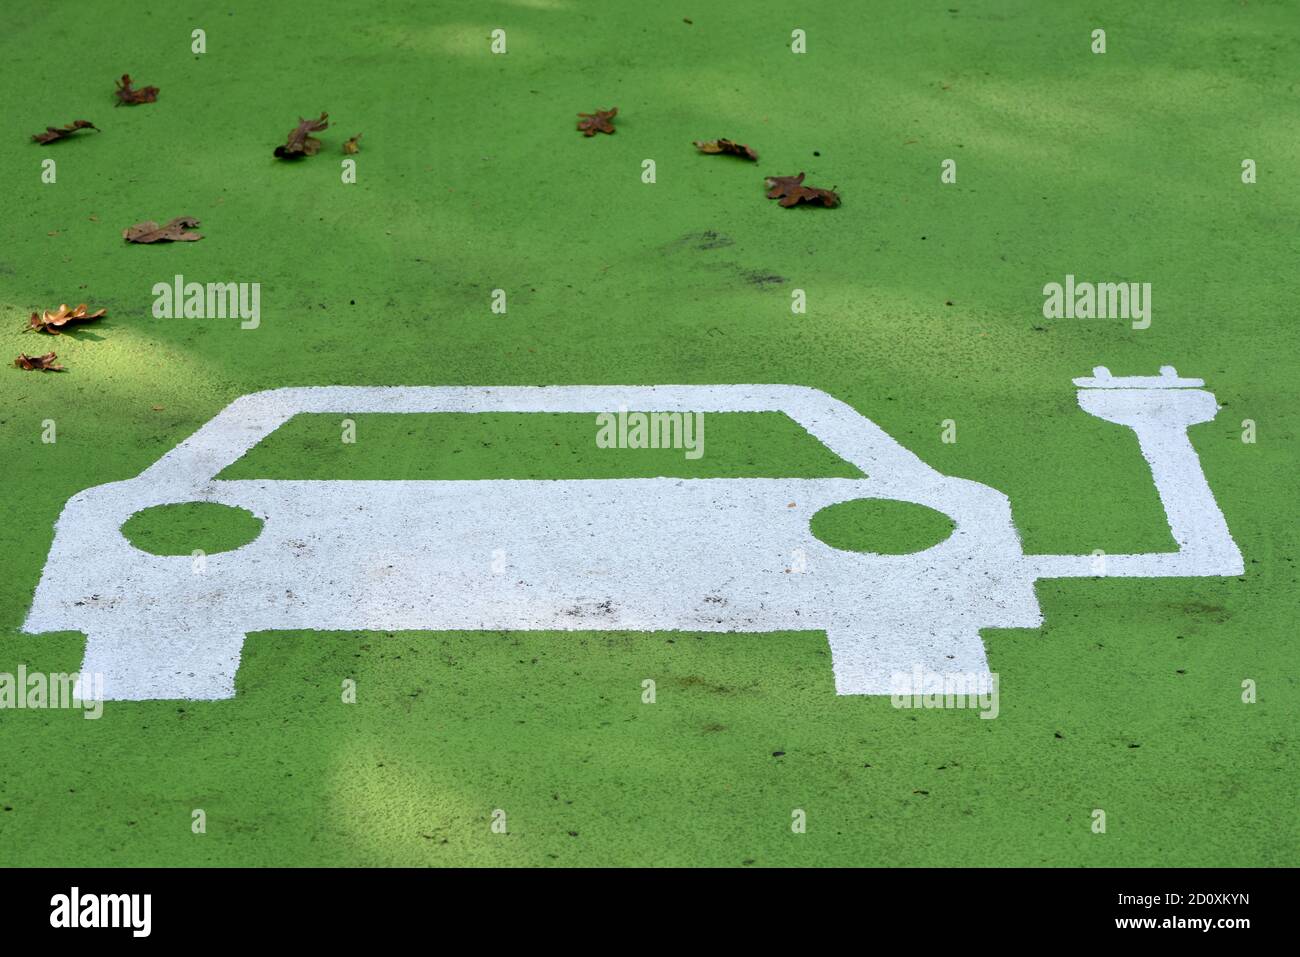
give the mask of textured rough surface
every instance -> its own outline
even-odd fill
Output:
[[[84,638],[19,634],[62,507],[80,489],[137,475],[241,394],[284,385],[788,381],[818,387],[851,404],[938,470],[1005,491],[1027,552],[1144,552],[1173,545],[1133,433],[1080,413],[1068,380],[1097,364],[1139,375],[1167,362],[1210,383],[1225,410],[1190,434],[1247,566],[1241,578],[1047,582],[1038,587],[1045,627],[985,633],[1003,699],[997,721],[962,711],[895,711],[889,700],[834,696],[825,635],[265,633],[250,637],[233,702],[109,702],[98,722],[67,711],[0,711],[0,864],[142,863],[1285,864],[1298,854],[1295,654],[1296,330],[1291,279],[1300,249],[1292,95],[1300,44],[1289,4],[1194,2],[1168,12],[1108,0],[1086,11],[1024,0],[994,7],[890,2],[869,18],[824,5],[693,3],[690,19],[644,4],[575,4],[399,6],[233,0],[218,11],[13,1],[0,45],[8,63],[51,45],[79,50],[77,71],[10,71],[0,227],[0,332],[16,356],[29,312],[76,296],[110,312],[59,340],[63,375],[0,374],[0,489],[14,520],[0,529],[0,671],[76,669]],[[1043,319],[1041,288],[1067,275],[1154,283],[1153,325]],[[262,282],[262,321],[153,319],[151,287],[180,273],[194,282]],[[840,191],[843,208],[783,210],[763,198],[762,176],[794,170]],[[204,221],[205,242],[132,248],[119,229],[162,211],[186,210]],[[310,163],[277,163],[270,154],[293,118],[325,111],[337,122]],[[166,95],[142,109],[109,110],[111,79],[138,62]],[[690,144],[722,130],[758,150],[759,165],[717,163]],[[575,134],[574,114],[601,102],[619,104],[618,136]],[[44,148],[31,132],[82,114],[103,128]],[[355,186],[339,183],[342,139],[365,128]],[[1088,53],[1089,30],[1107,28],[1109,53]],[[487,35],[507,28],[510,53],[492,57]],[[357,678],[358,704],[339,704],[342,676]],[[808,31],[808,54],[788,52],[792,28]],[[958,183],[939,185],[942,159],[958,160]],[[208,53],[188,53],[193,28],[208,30]],[[793,807],[808,810],[808,833],[790,834]],[[507,811],[510,835],[489,831],[493,808]],[[1090,834],[1092,809],[1107,810],[1108,834]],[[1244,157],[1259,162],[1258,184],[1239,181]],[[208,834],[190,834],[190,811],[207,811]],[[490,312],[494,288],[508,290],[508,315]],[[791,315],[791,290],[807,291],[808,314]],[[1245,678],[1259,682],[1259,703],[1240,703]],[[45,157],[58,161],[57,184],[40,182]],[[1245,418],[1258,422],[1258,443],[1239,441]],[[640,182],[643,159],[657,160],[657,183]],[[657,703],[641,704],[643,679],[657,681]],[[58,442],[41,443],[43,420],[57,422]],[[945,418],[957,422],[957,443],[940,441]],[[310,68],[282,63],[309,48]],[[600,202],[573,202],[574,182]]]

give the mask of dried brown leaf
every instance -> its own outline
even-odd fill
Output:
[[[115,92],[118,99],[118,106],[125,104],[130,105],[155,102],[160,91],[158,87],[150,86],[139,89],[132,89],[132,81],[128,73],[123,75],[117,83]]]
[[[828,208],[834,208],[840,204],[840,198],[834,191],[802,185],[805,174],[801,172],[796,176],[784,176],[766,177],[765,182],[767,189],[766,195],[770,199],[778,199],[780,206],[788,208],[801,203],[824,206]]]
[[[359,140],[363,134],[359,133],[344,142],[343,147],[343,152],[350,155],[359,153]]]
[[[52,351],[42,356],[29,356],[22,352],[14,361],[14,365],[19,368],[30,371],[64,371],[64,366],[55,362],[57,355]]]
[[[323,144],[309,133],[322,131],[328,128],[328,114],[323,111],[319,119],[313,120],[300,118],[298,126],[290,132],[286,144],[275,149],[274,154],[277,158],[294,158],[315,155]]]
[[[97,320],[106,314],[106,309],[101,309],[92,314],[87,312],[87,306],[83,303],[72,309],[65,304],[61,304],[56,312],[47,310],[40,314],[33,312],[29,321],[29,329],[55,334],[60,334],[62,327],[70,323]]]
[[[192,217],[180,216],[161,226],[153,221],[147,221],[128,227],[123,233],[123,237],[127,242],[143,244],[159,242],[184,242],[201,240],[203,236],[187,229],[199,226],[200,222]]]
[[[98,130],[91,122],[84,120],[75,120],[74,122],[60,128],[52,127],[47,127],[45,132],[33,135],[31,139],[41,144],[46,144],[69,137],[74,133],[86,128]]]
[[[577,129],[583,132],[583,136],[592,137],[598,132],[612,134],[616,132],[612,122],[619,109],[615,107],[609,110],[598,110],[593,114],[581,113],[577,114],[580,118],[577,125]]]
[[[728,139],[720,139],[713,141],[694,141],[694,145],[702,152],[708,154],[727,154],[739,156],[752,161],[758,161],[758,154],[752,148]]]

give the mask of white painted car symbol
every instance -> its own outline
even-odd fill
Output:
[[[929,672],[987,673],[981,628],[1032,627],[1042,623],[1033,583],[1042,577],[1232,575],[1242,572],[1241,558],[1206,482],[1185,430],[1216,415],[1214,397],[1166,368],[1159,377],[1119,379],[1102,370],[1076,382],[1084,411],[1135,429],[1179,547],[1178,552],[1108,556],[1100,573],[1092,556],[1024,556],[1006,495],[988,486],[939,474],[851,407],[814,388],[781,385],[481,387],[311,387],[270,390],[241,397],[138,477],[80,491],[64,507],[24,631],[80,630],[88,636],[82,673],[102,674],[107,700],[231,698],[246,633],[281,630],[666,630],[755,633],[824,629],[829,639],[837,693],[890,694],[892,676],[920,667]],[[302,413],[609,412],[623,407],[647,412],[784,412],[833,452],[865,473],[866,478],[363,481],[218,480],[214,477],[293,416]],[[956,523],[952,535],[936,546],[904,556],[834,550],[813,536],[808,521],[821,507],[862,497],[901,500],[937,509]],[[235,550],[207,557],[205,574],[195,574],[189,558],[151,555],[132,547],[120,530],[130,515],[152,506],[195,501],[246,508],[266,523],[256,541]],[[803,574],[788,572],[796,549],[808,556]]]

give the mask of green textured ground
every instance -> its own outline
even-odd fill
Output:
[[[76,669],[83,638],[18,634],[63,504],[74,491],[137,474],[238,395],[279,385],[791,382],[819,387],[852,404],[937,468],[1006,491],[1029,552],[1151,551],[1172,543],[1132,434],[1079,412],[1069,380],[1099,363],[1135,375],[1168,363],[1207,380],[1226,409],[1192,436],[1248,567],[1242,579],[1048,582],[1039,587],[1045,628],[985,633],[1002,686],[1001,716],[892,710],[888,699],[835,697],[825,636],[613,634],[257,634],[248,641],[233,702],[108,703],[99,722],[68,712],[0,711],[0,864],[877,864],[1230,865],[1295,863],[1297,852],[1295,557],[1297,338],[1292,289],[1300,247],[1296,105],[1300,26],[1290,1],[1098,2],[684,3],[357,3],[332,0],[123,5],[9,0],[0,43],[7,97],[0,147],[0,337],[12,355],[55,348],[68,373],[1,372],[0,671]],[[1041,319],[1041,287],[1065,276],[1154,283],[1153,325]],[[179,273],[194,281],[260,281],[263,322],[153,319],[151,285]],[[782,210],[762,197],[762,175],[800,172],[843,195],[843,208]],[[86,300],[110,318],[58,340],[19,334],[30,310]],[[201,243],[128,248],[124,226],[186,214],[203,220]],[[296,117],[331,112],[323,154],[295,165],[271,159]],[[124,71],[163,90],[157,104],[114,109],[111,81]],[[755,146],[760,164],[696,155],[690,140],[724,136]],[[618,134],[585,140],[572,128],[576,112],[618,105]],[[104,130],[41,148],[29,134],[82,117]],[[340,142],[363,131],[356,185],[339,183]],[[491,29],[507,29],[509,54],[488,54]],[[358,679],[358,704],[339,704],[343,676]],[[939,185],[942,159],[958,160],[958,184]],[[490,313],[492,289],[508,290],[509,315]],[[808,315],[790,314],[791,289],[807,290]],[[506,809],[510,834],[490,833],[492,809]],[[1108,30],[1108,53],[1089,52],[1092,28]],[[1258,681],[1258,704],[1240,703],[1242,679]],[[807,834],[790,833],[791,809],[807,810]],[[191,835],[191,809],[207,811],[208,833]],[[1258,161],[1258,184],[1239,182],[1245,157]],[[789,52],[793,28],[807,30],[808,53]],[[43,158],[57,159],[57,184],[41,184]],[[1107,834],[1090,833],[1092,809],[1107,811]],[[190,30],[202,27],[209,50],[191,55]],[[1257,421],[1258,443],[1240,442],[1242,419]],[[640,703],[645,677],[658,682],[657,704]],[[940,442],[942,420],[957,421],[958,443]],[[643,159],[657,161],[657,183],[640,182]],[[44,419],[57,422],[57,443],[40,442]]]

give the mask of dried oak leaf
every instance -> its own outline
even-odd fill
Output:
[[[758,161],[758,154],[751,148],[745,145],[737,143],[728,139],[720,139],[713,141],[694,141],[694,145],[702,152],[708,154],[728,154],[740,156],[752,161]]]
[[[290,132],[286,144],[275,149],[274,154],[277,158],[294,158],[313,155],[318,152],[322,144],[319,140],[309,135],[310,133],[322,131],[328,128],[328,114],[323,111],[319,119],[313,120],[300,118],[298,126]]]
[[[57,335],[65,325],[75,322],[96,320],[106,314],[106,309],[102,309],[92,314],[87,312],[87,307],[84,303],[78,305],[75,309],[71,309],[65,304],[61,304],[57,311],[46,310],[42,313],[33,312],[29,321],[29,328]]]
[[[180,216],[161,226],[153,221],[147,221],[128,227],[123,233],[123,237],[127,242],[143,244],[159,242],[184,242],[201,240],[203,236],[187,229],[199,226],[200,222],[192,217]]]
[[[132,81],[129,74],[124,74],[117,82],[116,95],[119,101],[117,105],[129,104],[129,105],[155,102],[160,91],[158,87],[150,86],[139,89],[132,89]]]
[[[832,209],[840,204],[840,197],[832,190],[803,186],[805,173],[801,172],[796,176],[778,176],[765,178],[768,199],[778,199],[780,206],[788,208],[801,203],[818,204]]]
[[[30,371],[64,371],[64,366],[55,362],[57,355],[52,351],[42,356],[29,356],[22,352],[14,361],[14,365],[19,368]]]
[[[350,155],[359,153],[359,140],[362,135],[360,133],[345,141],[342,148],[344,153]]]
[[[98,130],[91,122],[84,120],[75,120],[74,122],[61,128],[47,127],[45,132],[33,135],[32,139],[37,143],[46,144],[68,137],[79,130],[88,128]]]
[[[598,110],[591,114],[580,112],[577,127],[587,137],[593,136],[598,132],[613,134],[615,130],[612,121],[618,112],[618,107],[607,110]]]

